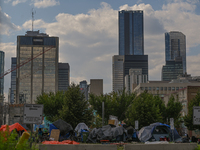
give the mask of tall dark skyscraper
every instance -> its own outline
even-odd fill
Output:
[[[148,81],[148,59],[148,55],[144,55],[144,32],[143,27],[144,29],[143,15],[143,11],[141,10],[122,10],[118,12],[119,23],[118,21],[119,33],[119,55],[117,55],[113,56],[112,60],[113,86],[113,91],[117,91],[123,89],[125,86],[125,76],[129,74],[129,70],[132,69],[141,69],[142,71],[142,75],[146,77],[147,77],[147,79],[143,81]],[[132,86],[130,82],[129,81],[128,86]]]
[[[128,10],[121,10],[123,11],[119,11],[119,17],[118,15],[119,20],[119,24],[118,22],[119,28],[119,55],[144,55],[144,39],[143,20],[143,11],[141,10],[131,11],[133,10],[126,11]]]

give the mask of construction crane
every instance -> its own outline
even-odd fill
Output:
[[[8,74],[17,69],[31,61],[36,58],[48,51],[52,49],[53,48],[55,48],[55,46],[50,46],[50,48],[43,51],[44,52],[39,53],[35,56],[33,58],[29,58],[21,62],[20,64],[16,65],[16,67],[12,68],[9,69],[2,74],[0,75],[0,79],[1,79]]]

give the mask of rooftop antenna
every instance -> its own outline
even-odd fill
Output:
[[[33,30],[33,26],[34,18],[34,14],[37,12],[35,11],[34,11],[33,7],[32,9],[32,32]]]

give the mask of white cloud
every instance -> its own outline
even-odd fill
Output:
[[[14,0],[12,3],[13,7],[14,6],[20,3],[24,3],[28,0]]]
[[[35,20],[34,25],[36,29],[45,29],[45,32],[51,36],[59,36],[59,46],[59,60],[62,62],[68,62],[71,69],[71,80],[77,83],[83,80],[88,80],[98,78],[104,80],[104,92],[110,92],[112,83],[112,56],[118,54],[118,10],[114,10],[106,3],[102,3],[100,9],[92,9],[86,14],[70,15],[72,14],[61,13],[56,16],[56,21],[52,23],[47,23],[42,20]],[[164,64],[165,66],[165,44],[164,33],[175,30],[180,31],[186,35],[187,47],[187,51],[192,47],[199,45],[200,37],[200,16],[195,13],[196,6],[195,4],[179,1],[180,2],[175,1],[163,6],[161,10],[154,10],[151,5],[142,3],[138,5],[128,6],[127,4],[120,7],[120,10],[124,9],[143,10],[144,12],[144,50],[149,59],[149,80],[161,80],[161,69]],[[23,26],[26,30],[31,28],[31,20],[24,23]],[[198,57],[189,56],[187,60],[189,65],[196,63],[190,62],[194,59],[198,59]],[[199,73],[197,69],[190,67],[187,72],[191,74],[195,73]]]
[[[2,11],[2,10],[0,6],[0,32],[1,30],[0,34],[5,35],[9,35],[12,30],[16,31],[21,29],[20,26],[18,26],[11,22],[10,18],[11,20],[11,17],[9,15],[3,12]]]
[[[57,0],[31,0],[34,2],[34,6],[38,8],[42,8],[51,7],[56,5],[60,5],[60,2]]]

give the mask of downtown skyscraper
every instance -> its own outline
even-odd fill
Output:
[[[167,61],[174,60],[178,57],[181,57],[182,58],[183,70],[183,74],[185,74],[187,72],[186,67],[186,39],[185,35],[181,32],[177,31],[173,31],[169,32],[166,32],[165,35],[165,60]]]
[[[32,60],[17,69],[16,88],[16,103],[25,103],[34,104],[37,97],[39,95],[44,92],[57,92],[58,90],[58,56],[59,42],[59,38],[57,37],[51,37],[48,35],[44,33],[39,33],[39,29],[38,31],[27,31],[25,35],[21,36],[17,36],[17,66],[27,60]]]
[[[119,13],[118,16],[119,20],[118,24],[119,28],[119,55],[144,55],[144,34],[143,25],[144,27],[143,18],[143,11],[141,10],[131,11],[133,10],[126,11],[128,10],[124,10],[117,12]]]
[[[177,76],[187,73],[186,66],[186,38],[184,34],[178,31],[173,31],[165,33],[165,55],[166,65],[163,66],[162,71],[162,81],[169,81],[173,79],[177,79]]]
[[[122,10],[118,12],[119,23],[118,21],[119,33],[119,55],[114,55],[112,59],[112,61],[113,91],[116,91],[121,90],[125,87],[128,86],[128,87],[132,86],[132,83],[128,82],[125,83],[125,76],[130,74],[129,73],[129,69],[141,69],[142,71],[142,75],[146,75],[147,79],[145,82],[148,80],[148,55],[144,55],[144,32],[143,11],[141,10]],[[125,85],[127,83],[130,85]]]

